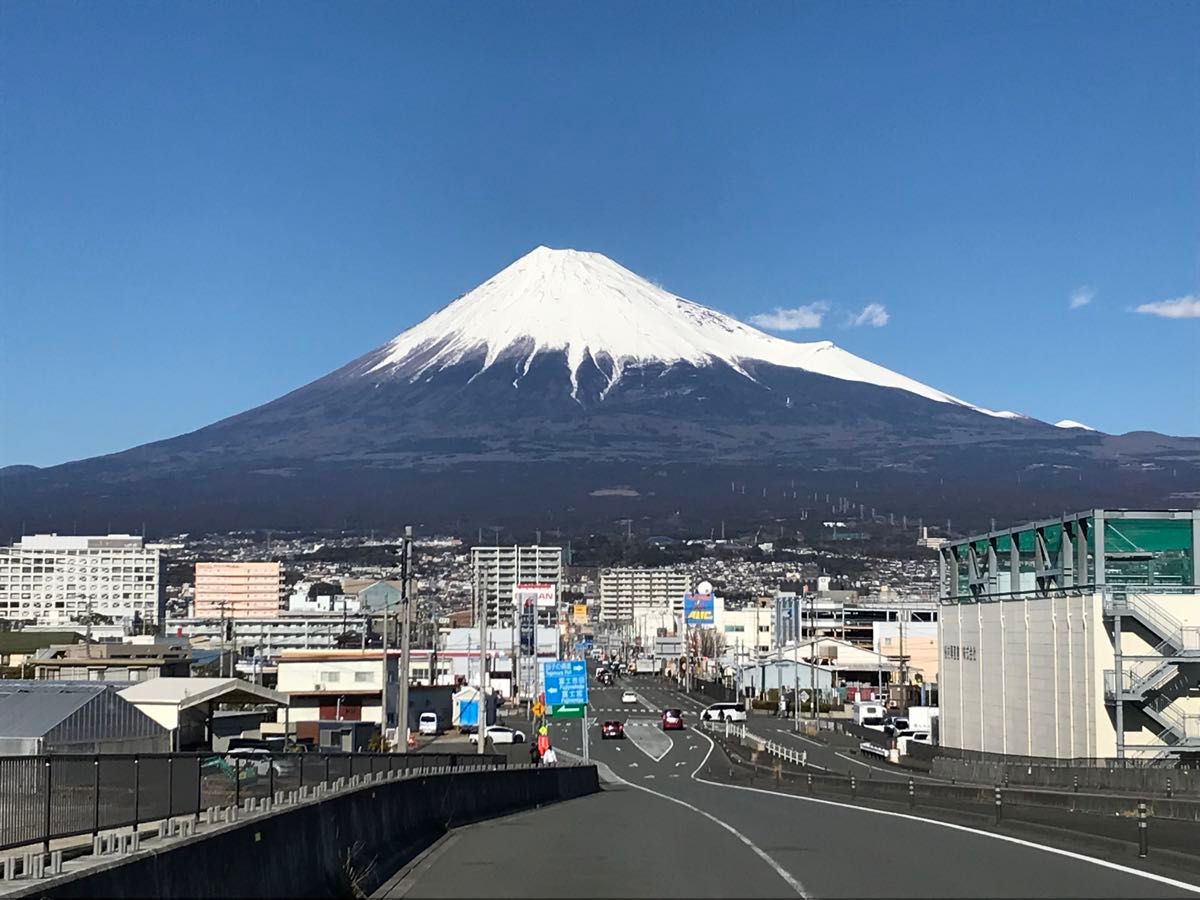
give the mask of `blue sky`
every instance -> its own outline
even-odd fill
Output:
[[[1200,4],[1010,3],[544,3],[99,3],[9,0],[0,9],[0,78],[3,91],[0,216],[0,374],[4,387],[0,463],[55,464],[175,435],[276,397],[381,344],[538,244],[600,251],[678,293],[743,318],[802,328],[776,332],[801,340],[824,339],[970,401],[1054,421],[1070,417],[1116,433],[1141,428],[1200,435],[1200,234]]]

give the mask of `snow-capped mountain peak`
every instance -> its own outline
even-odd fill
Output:
[[[416,381],[427,373],[482,356],[481,373],[503,358],[517,357],[516,386],[539,352],[564,352],[573,395],[578,389],[578,371],[590,358],[610,379],[604,395],[619,383],[626,368],[652,363],[706,366],[720,360],[750,378],[746,364],[755,361],[804,370],[836,378],[901,389],[935,401],[971,406],[955,397],[846,352],[829,341],[795,342],[774,337],[703,305],[676,296],[598,253],[539,246],[466,294],[392,340],[362,374],[369,375],[394,371]]]
[[[1083,423],[1068,419],[1064,419],[1054,423],[1055,427],[1066,429],[1080,429],[1088,431],[1096,431],[1096,429]]]

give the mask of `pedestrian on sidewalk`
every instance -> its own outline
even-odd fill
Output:
[[[550,767],[556,766],[557,760],[557,756],[553,746],[548,746],[542,757],[542,762],[545,766]]]
[[[538,766],[541,761],[541,755],[538,748],[537,741],[530,742],[530,764],[533,766]]]

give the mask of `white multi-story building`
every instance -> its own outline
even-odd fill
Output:
[[[539,627],[557,627],[559,615],[557,607],[561,597],[562,567],[562,548],[557,546],[525,545],[506,546],[474,547],[471,552],[473,583],[477,592],[481,592],[486,598],[489,624],[512,624],[515,618],[514,593],[517,585],[543,585],[552,590],[554,601],[548,604],[539,604]]]
[[[362,635],[368,629],[368,620],[365,616],[339,612],[316,612],[312,613],[287,613],[271,617],[209,618],[173,618],[166,620],[167,635],[187,638],[195,645],[211,649],[224,648],[242,655],[273,659],[290,650],[331,650],[337,648],[339,638],[348,633]]]
[[[683,596],[691,587],[688,572],[658,568],[616,568],[603,571],[600,577],[600,622],[635,622],[648,618],[666,618],[668,624],[682,609]]]
[[[13,546],[0,548],[0,618],[54,625],[67,624],[91,613],[127,621],[137,614],[147,624],[161,621],[160,552],[157,547],[145,546],[141,537],[119,534],[103,536],[62,536],[50,534],[23,537]]]

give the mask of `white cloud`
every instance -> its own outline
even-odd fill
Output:
[[[1200,318],[1200,295],[1189,295],[1173,299],[1142,304],[1136,307],[1135,312],[1173,319],[1194,318]]]
[[[850,326],[855,327],[867,325],[874,327],[882,327],[890,321],[890,315],[883,304],[871,303],[864,307],[862,311],[850,319]]]
[[[1069,302],[1069,308],[1073,310],[1083,307],[1091,303],[1094,299],[1095,293],[1091,288],[1085,287],[1081,287],[1074,291],[1071,295]]]
[[[830,304],[823,300],[789,309],[778,307],[768,313],[762,313],[750,317],[750,322],[757,326],[776,331],[791,331],[804,329],[819,328],[822,324],[824,315],[829,311]]]

